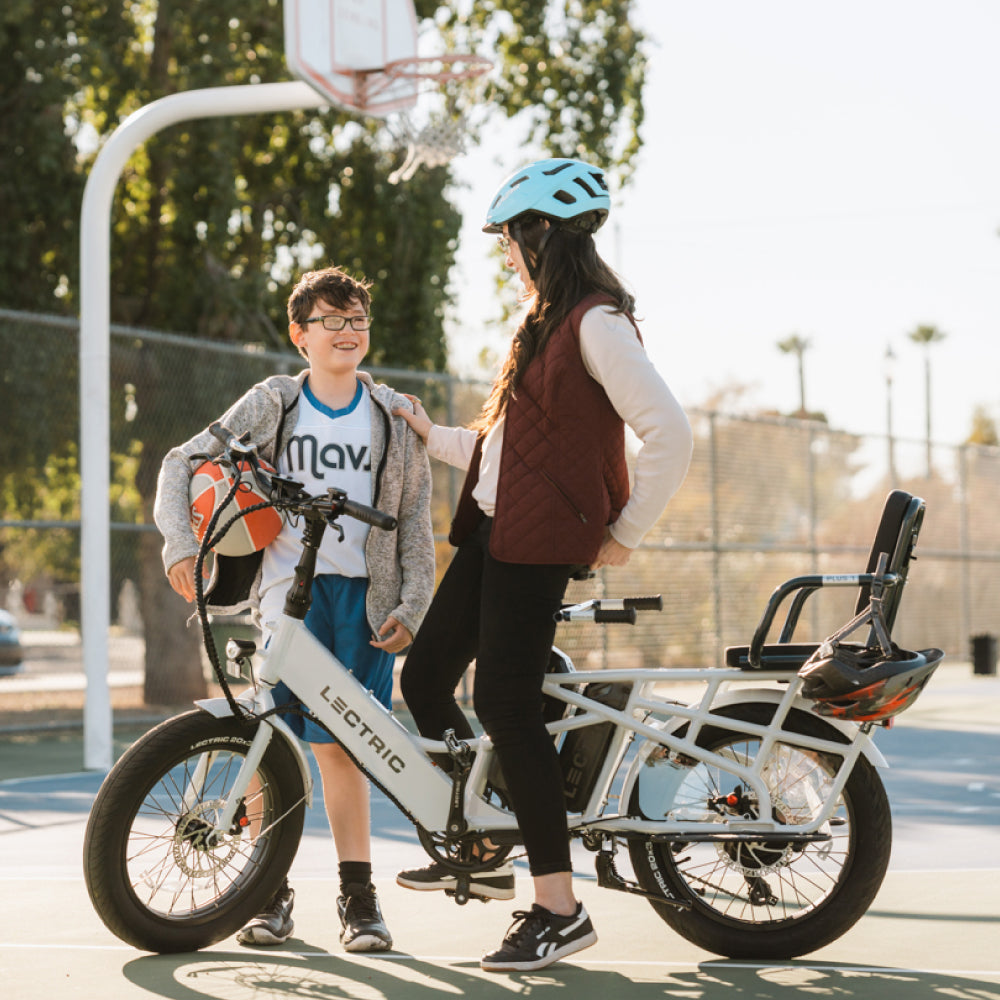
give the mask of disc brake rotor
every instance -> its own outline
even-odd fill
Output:
[[[172,851],[175,864],[185,875],[196,878],[207,877],[225,868],[237,852],[239,843],[235,837],[217,834],[214,820],[226,804],[224,800],[208,800],[198,804],[180,818],[175,829]]]

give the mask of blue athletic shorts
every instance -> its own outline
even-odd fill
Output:
[[[391,704],[395,655],[371,646],[372,633],[366,618],[366,596],[369,582],[367,578],[350,578],[329,574],[315,576],[312,591],[312,604],[303,622],[311,633],[345,665],[358,680],[387,708],[391,709]],[[315,723],[294,712],[282,714],[282,718],[299,738],[311,743],[337,742]],[[273,691],[276,706],[302,704],[284,682],[278,682]]]

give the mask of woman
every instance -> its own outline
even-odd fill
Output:
[[[429,454],[468,471],[452,527],[451,540],[458,547],[407,658],[401,678],[403,695],[422,736],[439,739],[448,728],[464,739],[474,735],[453,694],[469,662],[476,658],[474,708],[496,751],[523,836],[534,886],[535,902],[530,911],[520,911],[500,948],[482,959],[483,970],[538,970],[597,941],[590,919],[574,895],[561,772],[553,741],[544,728],[542,686],[555,630],[554,619],[570,577],[586,567],[623,566],[684,479],[691,454],[692,434],[684,413],[646,355],[633,318],[634,299],[596,251],[593,234],[607,218],[610,202],[602,170],[573,159],[549,159],[532,164],[505,180],[490,206],[484,231],[497,235],[507,263],[520,277],[529,307],[480,417],[470,429],[434,426],[416,399],[414,412],[398,411],[427,443]],[[471,892],[486,899],[514,897],[513,868],[509,865],[473,878]],[[454,888],[455,878],[437,863],[423,869],[400,873],[397,882],[415,890]],[[641,440],[631,496],[626,465],[624,424]]]

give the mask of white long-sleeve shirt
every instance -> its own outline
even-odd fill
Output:
[[[618,520],[611,527],[612,538],[628,548],[635,548],[654,524],[685,478],[692,452],[693,436],[686,415],[662,377],[653,366],[630,321],[603,304],[585,312],[580,325],[581,356],[588,374],[601,384],[614,409],[641,442],[634,466],[634,481],[629,499]],[[479,478],[472,497],[487,516],[494,515],[504,426],[503,418],[488,430],[482,449]],[[427,439],[428,455],[464,470],[469,468],[478,434],[468,428],[433,425]]]

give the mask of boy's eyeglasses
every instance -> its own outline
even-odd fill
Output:
[[[500,235],[497,239],[498,246],[505,255],[509,253],[510,243],[510,236]]]
[[[304,321],[299,325],[306,326],[312,323],[321,323],[326,330],[333,332],[342,331],[348,323],[355,331],[364,331],[370,328],[373,318],[369,315],[359,316],[325,315],[311,318]]]

